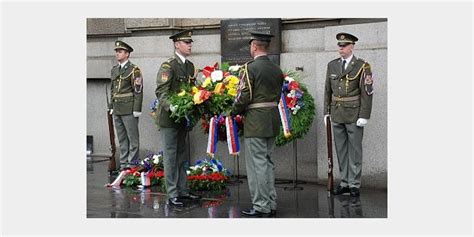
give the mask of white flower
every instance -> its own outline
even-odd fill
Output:
[[[217,71],[213,71],[211,74],[211,79],[214,84],[217,81],[221,81],[223,78],[223,72],[220,70],[215,70]]]
[[[170,105],[169,110],[173,113],[177,110],[178,106],[176,105]]]
[[[234,72],[239,70],[241,66],[239,65],[233,65],[235,66],[230,66],[229,69],[229,71],[234,71]]]
[[[287,77],[286,75],[285,80],[290,82],[293,81],[294,81],[294,79],[288,76]]]
[[[188,170],[186,172],[188,176],[190,173],[190,171]]]

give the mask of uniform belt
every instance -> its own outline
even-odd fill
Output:
[[[112,97],[117,98],[126,97],[133,96],[133,92],[128,92],[130,93],[116,94]]]
[[[360,99],[360,95],[353,96],[349,97],[344,97],[334,96],[333,94],[332,99],[333,101],[342,102],[346,102],[355,101]]]
[[[251,109],[258,108],[262,108],[277,107],[278,105],[278,103],[276,102],[261,102],[259,103],[254,103],[249,105],[248,108]]]

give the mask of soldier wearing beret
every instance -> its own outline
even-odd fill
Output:
[[[173,108],[168,101],[170,93],[179,92],[183,83],[193,83],[195,80],[195,69],[193,63],[186,58],[191,55],[192,43],[192,30],[185,30],[168,37],[173,40],[175,52],[169,59],[162,63],[158,72],[156,81],[157,85],[155,92],[159,102],[156,118],[156,122],[160,128],[161,137],[164,142],[164,170],[169,204],[179,207],[184,206],[183,199],[191,199],[193,200],[200,199],[200,196],[190,193],[187,183],[186,165],[187,161],[186,149],[187,145],[186,136],[187,131],[190,125],[185,121],[177,123],[169,117]]]
[[[280,119],[277,107],[284,79],[283,74],[279,66],[270,61],[267,52],[273,35],[259,32],[251,32],[250,47],[250,53],[254,60],[247,62],[244,66],[243,74],[238,94],[234,102],[231,115],[243,114],[244,118],[244,133],[246,149],[246,167],[249,189],[252,205],[250,209],[242,211],[242,214],[249,217],[268,217],[276,214],[277,205],[276,200],[277,196],[274,184],[274,164],[271,159],[271,154],[274,147],[275,137],[279,134],[280,128]]]
[[[130,53],[133,52],[133,47],[122,41],[116,41],[115,46],[116,58],[118,62],[111,70],[111,99],[112,103],[109,106],[109,110],[113,117],[119,143],[120,151],[120,165],[121,169],[127,168],[132,160],[138,158],[139,150],[139,134],[138,123],[141,112],[143,96],[143,78],[139,67],[129,61]]]
[[[333,192],[336,195],[347,193],[354,197],[358,197],[360,192],[362,165],[362,143],[364,127],[367,123],[370,117],[372,106],[373,85],[371,68],[368,62],[353,55],[354,44],[359,40],[353,35],[346,33],[337,33],[336,38],[338,43],[340,57],[335,59],[328,63],[325,86],[324,99],[324,120],[326,123],[326,117],[331,116],[335,144],[341,178],[341,182]]]

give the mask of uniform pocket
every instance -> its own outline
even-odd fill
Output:
[[[114,111],[117,115],[121,115],[130,114],[133,112],[133,106],[134,100],[133,96],[128,96],[130,97],[120,97],[114,98]]]

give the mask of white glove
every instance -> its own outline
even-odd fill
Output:
[[[134,117],[138,117],[141,116],[141,112],[139,112],[133,111],[133,115]]]
[[[170,105],[169,110],[173,113],[177,110],[178,106],[176,105],[177,106],[173,105]]]
[[[327,126],[327,122],[326,121],[327,117],[330,117],[330,114],[326,114],[325,116],[324,114],[324,120],[323,118],[325,126]]]
[[[362,127],[366,126],[368,122],[368,120],[369,119],[359,118],[356,123],[357,126]]]
[[[110,109],[109,112],[110,115],[114,114],[113,113],[113,109]]]

